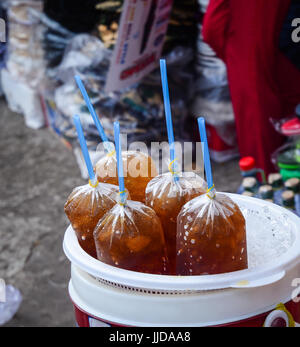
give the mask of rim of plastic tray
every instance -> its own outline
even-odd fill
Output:
[[[129,287],[159,290],[188,291],[195,290],[211,290],[229,288],[246,288],[257,287],[273,283],[279,280],[285,276],[285,271],[300,261],[300,218],[293,213],[275,204],[254,198],[235,194],[224,193],[233,199],[236,203],[241,202],[246,202],[252,199],[252,206],[254,199],[256,205],[263,207],[267,207],[271,210],[278,211],[279,209],[287,215],[290,223],[294,224],[293,231],[294,241],[289,251],[285,253],[274,261],[252,269],[248,269],[222,274],[212,275],[190,276],[157,275],[141,273],[122,269],[108,265],[88,255],[80,246],[74,231],[70,225],[65,232],[63,244],[64,251],[68,259],[74,264],[84,271],[97,278]],[[298,227],[299,233],[295,232]]]

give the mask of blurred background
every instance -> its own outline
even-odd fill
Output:
[[[83,1],[51,0],[10,0],[0,2],[0,18],[5,20],[6,42],[0,43],[0,156],[1,160],[0,177],[0,277],[9,285],[8,308],[0,303],[0,325],[5,323],[10,326],[74,326],[73,309],[68,297],[67,287],[70,275],[70,266],[62,250],[62,239],[68,223],[63,210],[64,203],[73,188],[84,183],[87,175],[72,120],[74,114],[80,115],[92,160],[97,160],[96,148],[99,142],[99,135],[74,80],[74,75],[80,75],[109,138],[113,140],[113,121],[118,120],[124,133],[128,134],[128,142],[141,141],[148,143],[167,140],[158,60],[161,56],[167,61],[174,130],[177,141],[199,141],[196,119],[200,114],[206,118],[209,145],[213,166],[215,185],[219,191],[243,192],[243,173],[250,171],[259,181],[261,177],[256,174],[263,168],[267,174],[283,170],[286,179],[299,176],[300,160],[296,160],[295,154],[299,149],[299,141],[294,138],[286,143],[287,137],[282,137],[282,119],[297,119],[295,108],[300,100],[296,94],[289,111],[279,117],[271,112],[265,115],[268,125],[282,140],[272,147],[259,141],[259,149],[246,151],[240,125],[244,114],[234,100],[248,97],[246,87],[244,96],[236,96],[234,77],[227,79],[228,63],[231,68],[233,64],[209,44],[209,22],[203,22],[210,0],[152,1],[144,30],[142,51],[147,49],[147,37],[154,24],[164,23],[165,33],[153,66],[147,73],[141,73],[134,82],[123,88],[113,85],[112,91],[105,88],[111,76],[111,63],[118,48],[122,16],[130,1],[87,0]],[[259,135],[266,143],[272,141],[259,130],[254,130],[259,122],[253,115],[253,121],[247,124],[251,144],[254,149]],[[289,22],[285,22],[291,8],[287,8],[276,38],[287,23],[286,31],[292,31]],[[218,20],[218,9],[214,8],[215,1],[211,1],[208,19]],[[290,53],[290,47],[276,43],[276,47]],[[239,166],[240,155],[251,157]],[[155,12],[162,11],[162,17],[150,17]],[[297,56],[297,51],[293,45],[292,60]],[[240,47],[241,57],[244,61],[245,49]],[[282,42],[288,42],[282,30]],[[231,72],[231,76],[243,71]],[[284,143],[284,149],[277,150]],[[208,30],[203,32],[203,24]],[[206,32],[207,40],[202,40]]]

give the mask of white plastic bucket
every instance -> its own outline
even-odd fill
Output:
[[[69,287],[70,296],[75,308],[77,322],[79,326],[107,325],[141,326],[193,326],[246,325],[255,326],[264,324],[270,311],[274,317],[274,321],[287,322],[291,325],[295,321],[300,323],[300,303],[293,296],[298,291],[294,286],[300,276],[300,219],[292,213],[276,205],[261,200],[233,194],[228,194],[240,207],[245,216],[247,224],[248,253],[251,260],[251,252],[255,252],[255,242],[250,236],[254,228],[261,228],[263,232],[278,232],[279,237],[287,237],[281,244],[285,249],[280,256],[274,257],[267,262],[253,266],[248,269],[225,274],[201,276],[170,276],[154,275],[138,273],[117,268],[104,264],[85,253],[78,244],[75,234],[71,227],[67,229],[64,240],[64,249],[65,253],[72,263],[72,272]],[[285,310],[279,309],[274,316],[272,312],[280,302],[286,305]],[[272,250],[268,244],[264,249],[260,250],[272,254]],[[272,325],[273,319],[268,319],[268,325]],[[278,314],[284,316],[280,321]],[[286,307],[290,314],[285,313]],[[280,230],[285,230],[283,235]]]

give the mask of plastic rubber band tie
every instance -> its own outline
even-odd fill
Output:
[[[99,183],[98,181],[98,179],[94,185],[91,181],[92,180],[89,180],[89,184],[91,187],[96,188],[97,187]]]
[[[113,150],[105,155],[107,155],[107,157],[112,157],[116,152],[117,151]]]
[[[118,193],[121,197],[121,195],[126,193],[126,191],[124,190]],[[121,201],[120,200],[119,205],[124,206],[127,204],[125,203]]]
[[[180,172],[174,171],[172,167],[174,163],[179,159],[176,158],[172,161],[171,161],[168,167],[169,171],[174,175],[178,174]]]
[[[206,196],[212,200],[215,198],[215,192],[213,192],[213,196],[212,196],[208,193],[212,192],[215,187],[214,183],[208,190],[207,188]]]

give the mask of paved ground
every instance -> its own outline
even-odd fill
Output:
[[[69,280],[70,266],[62,251],[62,241],[64,232],[68,223],[63,211],[63,205],[72,188],[83,183],[75,159],[70,150],[66,148],[52,132],[46,129],[35,131],[25,127],[22,117],[9,111],[4,101],[0,98],[0,249],[0,278],[4,278],[6,282],[14,285],[22,291],[23,301],[19,311],[8,326],[74,326],[73,309],[68,299],[67,286]],[[214,178],[216,186],[219,190],[235,192],[240,181],[237,160],[221,165],[214,165]]]

